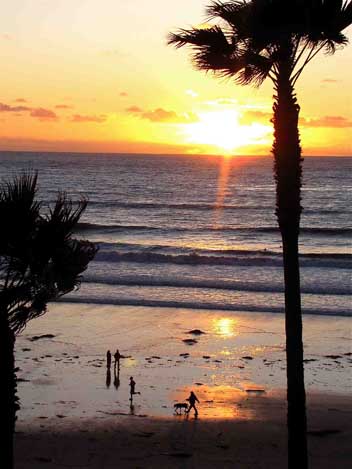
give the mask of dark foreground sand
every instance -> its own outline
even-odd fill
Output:
[[[200,418],[178,416],[162,419],[150,418],[139,415],[112,415],[93,420],[68,421],[60,417],[44,420],[35,426],[21,424],[16,435],[16,469],[61,468],[111,469],[122,468],[194,468],[286,468],[286,451],[285,402],[283,398],[264,399],[258,395],[244,398],[235,405],[249,406],[256,417],[248,420],[224,419],[202,419],[200,405]],[[351,467],[352,416],[351,401],[348,397],[328,395],[315,395],[310,397],[308,402],[310,467],[318,469],[346,469]]]

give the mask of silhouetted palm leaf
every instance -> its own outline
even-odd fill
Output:
[[[72,239],[73,232],[88,202],[83,199],[77,204],[73,204],[64,193],[60,193],[53,208],[45,215],[40,214],[41,203],[35,200],[37,183],[37,173],[33,174],[25,174],[0,187],[0,218],[3,223],[4,229],[0,231],[0,308],[2,314],[7,314],[10,326],[16,334],[24,328],[28,320],[45,312],[47,303],[56,299],[77,287],[80,282],[80,276],[96,253],[96,248],[91,242]]]

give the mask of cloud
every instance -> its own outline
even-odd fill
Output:
[[[124,91],[123,91],[118,94],[122,97],[127,97],[128,95],[128,93]]]
[[[126,111],[138,115],[142,118],[154,123],[172,123],[176,124],[185,123],[198,122],[199,120],[198,116],[194,113],[190,112],[179,114],[174,111],[166,110],[162,108],[157,108],[153,110],[147,111],[143,110],[137,106],[132,106],[128,108],[127,107]]]
[[[15,102],[22,103],[27,103],[28,101],[26,99],[22,98],[18,98],[14,100]]]
[[[323,79],[322,82],[325,83],[336,83],[339,81],[335,79],[331,79],[327,78],[325,79]]]
[[[42,108],[36,108],[31,110],[30,116],[38,119],[44,121],[53,121],[58,119],[58,117],[56,113],[48,109]]]
[[[13,39],[12,36],[11,36],[8,34],[1,34],[0,37],[2,39],[9,41]]]
[[[172,111],[168,111],[161,108],[157,108],[157,109],[150,111],[146,111],[142,113],[142,118],[146,119],[152,122],[174,122],[178,121],[178,116],[176,112]]]
[[[26,106],[13,106],[2,103],[0,103],[0,112],[16,112],[31,111],[31,108],[30,108]]]
[[[241,116],[240,121],[241,124],[250,124],[254,122],[258,123],[259,122],[263,124],[269,125],[272,118],[272,113],[268,112],[261,111],[255,110],[249,110],[251,111],[247,111]]]
[[[352,127],[352,121],[342,116],[325,116],[315,119],[310,119],[300,118],[300,124],[306,127],[318,127],[341,128],[348,128]]]
[[[104,56],[122,56],[125,54],[122,51],[116,48],[114,49],[109,49],[101,51],[101,54]]]
[[[348,128],[352,127],[352,121],[342,116],[324,116],[319,118],[310,118],[300,117],[299,121],[299,125],[303,127],[326,128]],[[254,110],[250,110],[245,112],[240,119],[240,124],[248,124],[254,122],[258,122],[269,125],[272,118],[272,113],[268,112]]]
[[[184,92],[188,95],[194,98],[197,97],[198,97],[198,93],[191,89],[188,89]]]
[[[137,106],[131,106],[127,108],[126,111],[130,113],[142,113],[143,111],[142,109]]]
[[[94,115],[82,115],[76,114],[71,117],[71,121],[77,123],[90,123],[88,122],[102,123],[106,121],[107,120],[107,116],[103,115],[98,115],[100,116]]]
[[[29,112],[31,117],[37,118],[42,121],[53,121],[58,119],[57,114],[51,110],[39,107],[37,108],[33,108],[26,106],[21,105],[17,106],[7,105],[9,104],[0,103],[0,112],[9,113],[14,113],[15,116],[20,117],[22,112]],[[17,99],[22,103],[22,97]]]
[[[72,107],[74,106],[63,104],[59,104],[55,105],[56,110],[57,109],[61,109],[66,110],[74,108]]]

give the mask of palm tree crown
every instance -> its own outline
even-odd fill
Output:
[[[198,69],[213,72],[219,76],[235,78],[236,82],[243,85],[252,84],[258,86],[269,76],[275,83],[278,73],[278,64],[283,60],[290,62],[290,81],[293,86],[305,65],[313,59],[318,52],[324,49],[328,53],[333,53],[337,47],[345,45],[348,41],[342,31],[352,23],[352,2],[348,0],[240,0],[228,2],[213,1],[207,9],[208,21],[218,20],[218,24],[209,23],[209,27],[203,28],[183,29],[168,35],[168,43],[178,48],[187,45],[191,46],[193,54],[193,62]]]

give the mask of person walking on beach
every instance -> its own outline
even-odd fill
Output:
[[[197,401],[199,404],[199,401],[197,397],[194,393],[192,390],[188,399],[185,400],[189,401],[189,406],[186,411],[187,415],[193,407],[195,413],[196,418],[198,416],[198,412],[196,407],[195,404]]]
[[[130,393],[131,399],[132,401],[132,396],[137,393],[135,391],[135,386],[136,384],[133,378],[134,377],[130,377]]]
[[[111,353],[109,349],[106,354],[107,368],[110,368],[111,366]]]
[[[114,355],[114,367],[119,369],[120,367],[120,361],[121,355],[118,349],[117,349]]]

